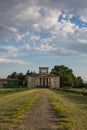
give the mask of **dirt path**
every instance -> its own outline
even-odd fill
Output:
[[[48,95],[46,92],[46,90],[43,90],[40,94],[38,98],[30,111],[24,116],[23,117],[19,123],[18,122],[17,126],[14,127],[13,130],[58,130],[59,123],[58,121],[58,117],[56,115],[49,102]]]

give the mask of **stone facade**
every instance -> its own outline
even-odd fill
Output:
[[[49,88],[59,88],[60,86],[60,78],[57,76],[53,74],[50,74],[48,71],[49,68],[47,67],[39,67],[39,73],[37,74],[31,75],[33,76],[28,76],[28,85],[29,89],[31,87],[36,87]]]

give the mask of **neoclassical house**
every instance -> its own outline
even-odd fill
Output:
[[[52,74],[50,74],[48,70],[50,68],[46,67],[39,67],[39,73],[37,74],[31,75],[33,76],[28,76],[28,85],[29,89],[31,87],[36,87],[49,88],[59,88],[60,86],[60,80],[59,76]]]

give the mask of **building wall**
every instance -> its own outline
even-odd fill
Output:
[[[40,75],[38,76],[32,76],[34,77],[29,76],[28,79],[28,85],[29,89],[31,87],[42,87],[55,88],[59,88],[60,86],[60,78],[56,76],[51,77],[47,76],[49,77],[45,76],[47,77],[43,76],[42,78],[42,74],[40,77]]]
[[[39,74],[48,74],[48,71],[49,67],[39,67]]]
[[[29,88],[37,86],[36,85],[36,77],[30,77],[29,75],[28,80],[28,86]]]
[[[60,78],[58,77],[52,77],[50,78],[51,82],[50,80],[51,84],[50,82],[50,88],[59,88],[60,86]]]

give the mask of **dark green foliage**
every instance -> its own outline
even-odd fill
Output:
[[[83,86],[83,81],[81,77],[77,77],[76,79],[75,77],[75,87],[78,88],[82,88]]]
[[[54,67],[51,72],[52,73],[56,74],[56,75],[60,76],[60,86],[63,87],[65,86],[74,87],[74,75],[72,69],[70,69],[67,67],[63,65],[57,66],[58,65],[54,66]]]
[[[77,87],[75,88],[80,87],[78,88],[84,87],[82,78],[80,77],[78,77],[74,76],[72,69],[69,68],[63,65],[58,66],[57,64],[55,67],[54,65],[54,67],[51,71],[51,73],[58,75],[60,78],[60,85],[62,88],[65,87]],[[25,75],[22,73],[18,73],[14,72],[6,78],[11,79],[17,79],[21,81],[20,87],[21,86],[25,87],[26,86],[27,88],[28,76],[29,76],[37,74],[34,72],[36,71],[32,71],[28,70],[27,71]]]
[[[81,77],[78,77],[76,78],[73,73],[72,69],[69,68],[63,65],[57,66],[58,65],[54,66],[54,67],[51,71],[51,73],[55,74],[59,76],[60,76],[60,86],[63,87],[81,87],[83,83],[83,81]]]
[[[12,78],[10,79],[14,78],[17,79],[18,78],[18,74],[15,72],[13,72],[10,76],[9,74],[7,78],[9,79]]]
[[[37,73],[34,71],[27,70],[26,75],[28,76],[29,75],[33,75]]]
[[[22,85],[22,81],[20,80],[8,80],[7,83],[7,87],[10,88],[18,88]]]
[[[87,83],[84,83],[83,86],[83,88],[87,88]]]
[[[18,87],[21,86],[25,86],[25,75],[22,73],[13,72],[10,76],[9,74],[7,78],[10,79],[15,79],[20,81],[11,81],[7,83],[12,87],[16,87],[14,86]]]
[[[12,88],[17,87],[21,87],[19,86],[23,87],[27,87],[28,77],[29,75],[33,75],[36,74],[34,70],[34,72],[28,70],[26,73],[26,74],[14,72],[10,75],[8,75],[7,79],[15,79],[20,81],[9,81],[8,84],[9,87],[14,87]]]

